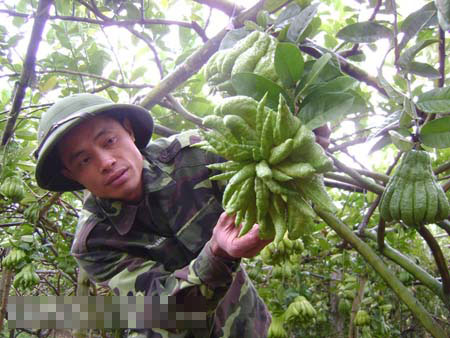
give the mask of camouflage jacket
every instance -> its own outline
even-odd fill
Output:
[[[223,190],[216,182],[208,179],[213,173],[204,165],[220,161],[219,157],[188,145],[199,141],[198,137],[190,131],[173,137],[154,141],[142,152],[145,160],[143,169],[144,197],[138,205],[102,199],[89,195],[85,201],[72,247],[72,254],[80,266],[84,268],[93,281],[109,286],[117,295],[173,296],[177,304],[191,304],[192,311],[205,311],[207,315],[207,328],[194,330],[148,330],[141,332],[143,337],[265,337],[270,323],[270,315],[238,260],[228,260],[212,255],[208,243],[214,226],[223,210],[220,203]]]

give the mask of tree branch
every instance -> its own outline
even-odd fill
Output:
[[[450,170],[450,161],[448,162],[447,162],[441,165],[434,170],[434,173],[435,175],[439,175],[441,173],[446,172],[444,171]]]
[[[439,72],[441,76],[438,81],[438,87],[443,87],[445,83],[445,76],[446,78],[445,69],[446,56],[445,53],[445,31],[441,28],[439,26]]]
[[[371,247],[354,234],[348,226],[332,213],[324,211],[319,208],[314,208],[315,212],[342,238],[351,244],[365,259],[383,279],[386,283],[394,292],[409,308],[417,320],[421,322],[424,327],[436,338],[445,338],[447,335],[440,325],[432,317],[418,300],[413,295],[388,268],[381,258],[375,253]]]
[[[336,188],[352,192],[364,193],[365,190],[358,186],[353,185],[332,180],[324,179],[324,184],[329,187],[334,188]]]
[[[420,266],[416,264],[408,257],[402,253],[391,247],[388,243],[384,242],[383,249],[379,252],[410,273],[424,285],[440,298],[445,304],[450,304],[450,297],[446,297],[443,292],[442,285],[436,279]],[[377,234],[372,230],[365,232],[366,237],[372,240],[377,241]]]
[[[328,52],[335,56],[338,60],[342,72],[358,80],[358,81],[366,83],[369,86],[375,89],[384,96],[388,98],[388,96],[384,88],[380,87],[376,79],[370,76],[363,70],[351,64],[346,60],[338,54],[330,50],[326,52]],[[307,54],[312,56],[316,58],[320,58],[323,54],[322,50],[325,48],[321,47],[319,48],[316,44],[309,40],[304,41],[308,41],[307,44],[303,44],[299,46],[301,50]]]
[[[33,26],[29,44],[27,50],[22,73],[16,88],[9,118],[2,137],[1,145],[5,145],[13,134],[14,127],[18,116],[20,112],[22,103],[25,96],[26,89],[33,77],[36,59],[36,54],[41,40],[44,27],[49,16],[49,12],[50,8],[53,3],[53,0],[40,0],[38,6],[35,20]]]
[[[365,228],[366,228],[369,221],[377,207],[381,199],[381,195],[377,195],[377,197],[374,201],[370,206],[368,210],[364,216],[362,221],[358,227],[358,231],[360,235],[363,235]]]
[[[153,85],[147,84],[128,84],[115,81],[95,74],[69,70],[67,69],[54,69],[56,70],[40,71],[35,72],[39,74],[52,73],[59,73],[85,77],[97,79],[108,83],[108,87],[104,87],[107,88],[112,86],[116,87],[121,88],[149,88],[153,87]],[[97,92],[101,90],[95,90]]]
[[[178,132],[164,126],[155,124],[154,127],[154,133],[161,136],[166,137],[168,137],[172,135],[178,134]]]
[[[356,139],[347,141],[335,146],[328,149],[329,152],[332,153],[344,149],[348,147],[366,142],[367,138],[368,137],[363,137]]]
[[[227,32],[227,29],[223,29],[214,37],[209,40],[199,49],[188,58],[170,74],[163,79],[160,83],[156,85],[154,89],[148,93],[146,97],[142,100],[141,105],[148,109],[150,109],[161,100],[189,78],[200,70],[204,63],[217,51],[221,41]],[[247,20],[254,19],[257,13],[262,7],[264,0],[260,0],[256,5],[242,13],[233,21],[234,27],[240,27],[246,19]]]
[[[183,118],[192,122],[196,125],[201,127],[202,125],[202,119],[192,114],[183,107],[172,95],[168,94],[166,97],[167,99],[171,104],[174,110],[183,117]]]
[[[430,248],[441,276],[442,277],[443,291],[445,296],[450,296],[450,274],[448,269],[446,260],[438,243],[429,230],[425,226],[421,226],[418,230],[419,233],[424,239]]]
[[[330,156],[334,162],[337,168],[347,174],[360,184],[359,185],[368,190],[376,193],[381,195],[383,193],[384,189],[382,186],[367,179],[363,177],[355,170],[345,165],[336,158],[334,156]]]

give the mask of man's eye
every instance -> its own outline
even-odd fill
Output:
[[[106,145],[111,145],[115,143],[116,142],[116,138],[115,137],[111,137],[106,140]]]
[[[86,165],[90,162],[90,158],[89,157],[85,157],[81,159],[80,163],[82,166]]]

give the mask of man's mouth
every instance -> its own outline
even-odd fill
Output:
[[[122,181],[126,178],[125,175],[126,177],[125,173],[126,173],[128,169],[126,168],[116,171],[112,176],[111,176],[107,179],[106,184],[107,185],[117,185],[123,183]]]

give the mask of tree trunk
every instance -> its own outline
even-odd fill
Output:
[[[3,329],[3,326],[4,320],[6,316],[7,306],[9,293],[12,281],[13,276],[13,272],[11,270],[5,269],[4,268],[0,285],[0,333]]]
[[[79,296],[89,296],[90,281],[86,272],[80,267],[77,279],[77,288],[76,295]],[[73,331],[73,336],[76,338],[87,338],[88,336],[88,330],[86,329],[77,329]]]

